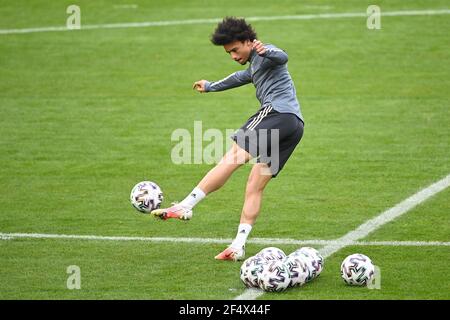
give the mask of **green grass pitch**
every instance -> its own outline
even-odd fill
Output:
[[[241,68],[222,49],[208,42],[216,23],[201,24],[14,34],[0,34],[0,233],[35,233],[111,236],[233,238],[236,232],[249,165],[236,172],[225,187],[196,206],[192,222],[160,221],[136,212],[129,203],[129,192],[134,184],[144,179],[158,182],[165,194],[164,205],[183,198],[213,165],[207,164],[176,165],[171,162],[172,132],[179,127],[193,132],[194,121],[202,121],[203,131],[214,128],[224,131],[239,128],[259,106],[252,85],[220,93],[196,94],[190,87],[198,79],[218,80]],[[365,17],[325,19],[253,21],[261,41],[275,44],[289,54],[289,69],[295,83],[306,123],[304,138],[280,175],[267,185],[262,210],[250,237],[333,240],[450,173],[450,15],[382,16],[380,30],[368,30]],[[214,256],[224,248],[224,244],[11,238],[0,240],[0,299],[232,299],[246,291],[239,279],[240,264],[214,261]],[[320,277],[305,286],[280,293],[262,295],[259,299],[450,299],[449,264],[449,246],[349,246],[330,256]],[[136,6],[117,6],[110,2],[79,0],[82,25],[133,22],[218,18],[228,15],[245,17],[350,12],[365,13],[370,1],[235,1],[128,1]],[[370,241],[450,241],[450,190],[445,190],[362,240]],[[0,30],[66,25],[68,1],[0,1]],[[381,271],[381,289],[347,287],[339,276],[339,265],[347,255],[358,252],[369,255]],[[448,0],[416,1],[376,1],[382,11],[449,9]],[[67,266],[80,266],[81,290],[67,289]],[[247,245],[247,257],[258,252],[264,245]],[[287,253],[298,248],[294,245],[279,245]]]

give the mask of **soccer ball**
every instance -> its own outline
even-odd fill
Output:
[[[288,267],[283,260],[275,260],[268,263],[264,264],[261,272],[259,278],[258,283],[260,288],[266,291],[273,292],[278,292],[284,290],[289,287],[291,282],[291,278]]]
[[[306,262],[300,255],[293,255],[291,254],[284,259],[284,264],[288,267],[290,275],[291,280],[289,286],[290,287],[300,286],[306,283],[308,278],[310,274]]]
[[[314,267],[314,261],[315,261],[313,257],[302,252],[296,251],[289,255],[289,257],[291,257],[299,261],[305,265],[306,269],[304,283],[301,283],[301,285],[308,282],[312,281],[313,279],[317,277],[316,267]]]
[[[288,255],[295,258],[305,264],[307,269],[307,274],[304,282],[310,282],[315,278],[319,276],[323,269],[324,261],[323,257],[316,249],[309,247],[303,247]],[[304,283],[300,283],[301,286]]]
[[[130,201],[134,208],[143,213],[148,213],[154,210],[159,208],[163,199],[163,193],[160,188],[156,183],[149,181],[142,181],[135,185],[132,190],[130,196]]]
[[[261,257],[267,261],[272,261],[285,259],[286,255],[281,249],[274,247],[269,247],[261,250],[257,255],[257,256]]]
[[[319,251],[313,248],[309,247],[303,247],[296,251],[297,252],[302,253],[306,256],[311,258],[311,265],[314,270],[315,276],[319,276],[323,269],[324,264],[324,260],[322,255],[319,252]]]
[[[252,256],[244,261],[240,269],[240,280],[244,283],[246,287],[258,287],[258,281],[264,265],[268,263],[266,260],[259,256]]]
[[[365,286],[368,284],[373,277],[374,273],[374,266],[370,258],[362,254],[352,254],[345,258],[341,265],[341,277],[343,278],[344,282],[350,285]]]

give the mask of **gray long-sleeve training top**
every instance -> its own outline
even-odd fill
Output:
[[[265,44],[266,51],[263,55],[259,55],[253,49],[250,56],[250,66],[245,70],[238,71],[219,81],[213,82],[207,81],[205,85],[205,92],[212,92],[221,91],[241,86],[252,82],[256,89],[256,96],[260,103],[262,108],[268,105],[272,105],[273,109],[281,113],[290,113],[294,114],[304,122],[296,92],[295,86],[287,68],[288,55],[282,50],[270,44]]]

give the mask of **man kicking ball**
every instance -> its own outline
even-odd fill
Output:
[[[221,91],[251,83],[255,85],[257,98],[261,104],[259,110],[231,137],[234,141],[233,145],[216,166],[208,172],[194,189],[183,201],[169,208],[153,210],[150,214],[165,220],[171,218],[186,220],[192,219],[192,208],[210,193],[220,189],[236,169],[252,159],[256,159],[248,178],[244,202],[237,234],[232,244],[214,258],[221,260],[242,260],[245,256],[245,242],[259,214],[263,192],[268,182],[280,172],[302,137],[304,124],[293,81],[287,69],[288,56],[285,52],[272,45],[261,43],[252,27],[243,19],[228,17],[219,23],[211,38],[213,45],[222,45],[231,58],[242,65],[249,63],[247,70],[238,71],[219,81],[213,82],[201,80],[194,83],[193,88],[201,93]]]

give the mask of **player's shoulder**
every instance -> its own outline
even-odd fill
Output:
[[[264,47],[268,49],[271,48],[269,49],[278,48],[273,44],[269,43],[265,43],[264,46]]]
[[[275,51],[281,51],[285,52],[283,51],[285,50],[281,49],[273,44],[269,43],[265,44],[264,43],[264,48],[265,46],[266,50]]]

